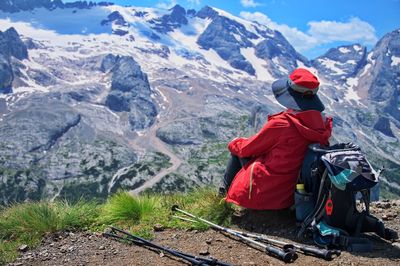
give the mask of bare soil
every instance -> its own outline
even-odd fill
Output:
[[[74,233],[63,232],[58,234],[47,236],[39,248],[21,253],[20,257],[11,265],[89,265],[172,265],[190,265],[184,261],[145,248],[127,244],[103,237],[101,233],[81,232]],[[281,265],[285,263],[249,246],[233,238],[211,230],[202,232],[194,230],[189,231],[177,230],[167,230],[155,233],[153,242],[196,255],[202,255],[206,254],[219,260],[236,265]],[[331,261],[326,261],[299,253],[299,257],[292,265],[400,265],[400,242],[391,243],[381,239],[373,234],[369,234],[366,236],[374,242],[374,251],[367,253],[356,253],[342,252],[341,256],[335,258]],[[294,223],[294,213],[288,210],[278,211],[248,212],[239,217],[235,217],[235,228],[264,233],[271,237],[285,241],[295,241],[296,227]],[[400,201],[374,203],[371,211],[377,216],[383,219],[386,226],[400,232]]]

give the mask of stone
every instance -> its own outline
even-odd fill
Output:
[[[69,245],[64,245],[60,247],[60,252],[62,253],[66,253],[67,252],[69,247],[67,246]]]
[[[21,252],[25,252],[29,250],[29,249],[28,245],[24,244],[20,246],[19,246],[18,250]]]
[[[199,252],[199,255],[201,255],[205,256],[210,254],[209,251],[209,247],[207,246],[205,246],[201,248]]]
[[[164,230],[164,226],[160,224],[155,224],[153,227],[154,231],[159,232]]]

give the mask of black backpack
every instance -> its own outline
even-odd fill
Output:
[[[342,143],[327,147],[322,147],[318,144],[310,145],[304,161],[298,181],[301,185],[302,191],[296,190],[295,194],[296,210],[296,218],[300,229],[297,237],[311,236],[316,244],[328,248],[340,248],[350,251],[367,252],[372,250],[372,243],[367,239],[359,235],[364,232],[374,232],[381,237],[388,240],[397,239],[397,233],[391,229],[385,228],[383,222],[369,213],[370,195],[371,188],[378,184],[378,177],[359,147],[351,143]],[[357,197],[360,201],[357,207]]]

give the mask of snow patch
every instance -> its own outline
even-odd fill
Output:
[[[250,62],[254,68],[256,72],[256,76],[258,80],[267,81],[273,81],[274,79],[267,69],[266,61],[257,57],[255,54],[255,49],[252,47],[248,48],[241,48],[241,53],[246,59],[246,60]]]
[[[302,68],[307,68],[303,62],[298,60],[296,60],[297,67]]]
[[[110,11],[102,7],[93,7],[89,9],[80,9],[73,13],[71,9],[59,9],[50,10],[43,8],[37,8],[31,11],[26,11],[14,13],[12,15],[12,19],[10,19],[10,14],[2,12],[0,12],[0,18],[5,18],[12,21],[12,23],[16,23],[20,22],[29,24],[38,29],[49,30],[59,34],[63,34],[72,35],[77,34],[81,35],[111,33],[112,30],[110,25],[106,26],[101,25],[101,21],[107,18]]]
[[[254,24],[253,23],[241,18],[235,16],[223,10],[213,7],[211,8],[218,12],[219,15],[235,21],[243,25],[246,29],[246,30],[255,34],[258,36],[258,33]]]
[[[343,54],[351,52],[351,50],[345,47],[341,47],[338,49],[341,53],[345,53]]]
[[[242,42],[241,36],[237,34],[234,33],[232,34],[236,40],[237,41],[240,43]]]
[[[392,63],[391,61],[391,66],[396,66],[400,64],[400,57],[392,56],[391,55],[391,59]]]
[[[370,52],[367,57],[367,61],[371,62],[372,65],[374,65],[376,60],[374,59],[372,59],[372,58],[374,54],[373,52]]]
[[[362,47],[358,45],[353,45],[353,49],[358,52],[359,51],[363,50],[362,49]]]
[[[333,72],[335,72],[335,75],[341,75],[346,73],[341,69],[336,66],[337,64],[337,62],[326,58],[322,58],[318,59],[318,61],[327,68],[331,70]]]
[[[346,82],[347,86],[348,84],[348,89],[345,95],[345,99],[348,101],[354,100],[355,101],[358,103],[359,103],[361,99],[358,95],[356,91],[354,89],[358,84],[358,78],[348,78]]]
[[[364,68],[361,74],[360,73],[360,77],[363,76],[368,73],[369,69],[373,66],[372,65],[371,63],[368,63]]]
[[[278,57],[274,57],[272,60],[272,61],[275,65],[276,66],[278,67],[280,72],[287,74],[289,74],[289,71],[282,66],[279,61],[279,58]]]

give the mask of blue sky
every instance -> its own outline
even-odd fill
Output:
[[[400,27],[400,0],[302,0],[219,0],[132,0],[107,0],[117,4],[139,6],[169,8],[178,3],[186,8],[192,8],[197,10],[206,5],[217,7],[240,17],[261,22],[274,29],[279,30],[300,53],[311,59],[324,53],[330,48],[343,44],[360,43],[370,48],[382,37],[387,33]],[[74,0],[66,0],[70,2]]]

